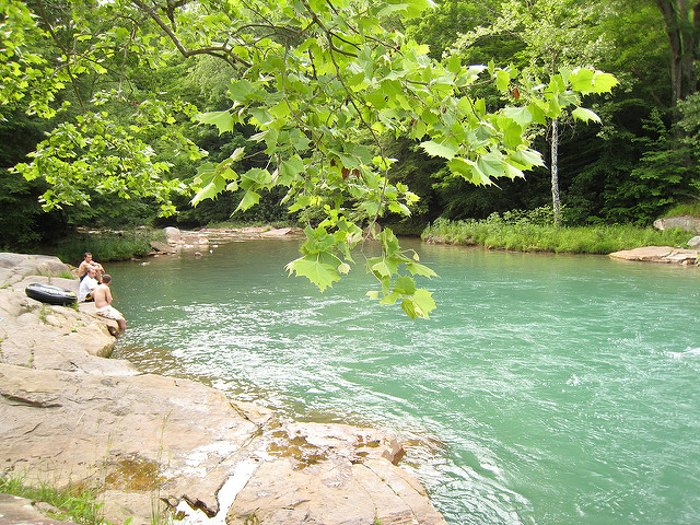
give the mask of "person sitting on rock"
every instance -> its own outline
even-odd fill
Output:
[[[110,288],[110,284],[112,279],[109,274],[104,274],[102,277],[102,283],[97,286],[93,292],[93,296],[96,308],[97,315],[116,321],[122,334],[126,329],[126,322],[123,315],[111,305],[113,300]]]
[[[87,274],[80,282],[78,297],[79,302],[88,302],[93,301],[92,293],[99,284],[98,280],[96,279],[97,271],[96,267],[90,267]]]
[[[80,264],[78,268],[78,276],[80,279],[82,281],[88,273],[89,268],[94,267],[97,272],[95,277],[100,283],[104,272],[103,266],[99,263],[93,261],[92,254],[91,252],[85,252],[83,261]]]

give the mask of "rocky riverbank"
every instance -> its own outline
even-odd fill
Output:
[[[650,246],[620,251],[609,254],[610,258],[632,261],[673,264],[680,264],[686,266],[700,265],[700,251],[696,249],[686,249],[667,246]]]
[[[406,525],[441,525],[445,523],[416,479],[397,464],[404,451],[393,435],[376,430],[336,424],[303,423],[282,420],[265,408],[228,399],[221,392],[189,380],[140,373],[128,362],[107,358],[115,341],[105,324],[95,316],[70,307],[45,305],[27,297],[23,290],[29,282],[40,281],[75,290],[78,280],[56,277],[67,273],[65,264],[53,257],[0,254],[0,469],[0,473],[22,476],[28,484],[46,483],[59,487],[72,484],[92,487],[101,494],[106,518],[116,524],[132,518],[134,525],[151,523],[152,516],[177,509],[191,523],[245,524]],[[25,516],[24,502],[18,499],[17,516]],[[33,516],[22,523],[50,523]],[[8,498],[0,501],[7,522]]]

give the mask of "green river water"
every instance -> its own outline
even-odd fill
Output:
[[[290,416],[305,420],[344,421],[390,429],[412,442],[405,465],[419,477],[450,524],[607,525],[647,524],[682,525],[700,524],[700,269],[622,262],[596,257],[513,254],[408,242],[441,277],[427,282],[440,307],[428,321],[409,321],[398,307],[383,307],[363,297],[371,282],[362,269],[354,270],[346,281],[321,294],[304,279],[288,278],[283,265],[298,256],[296,241],[268,240],[226,244],[203,257],[161,257],[144,263],[110,263],[116,306],[125,313],[130,326],[116,353],[146,370],[198,378],[241,399],[261,401]]]

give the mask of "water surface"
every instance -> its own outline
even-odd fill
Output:
[[[130,326],[118,352],[146,370],[197,377],[243,399],[258,400],[299,419],[347,421],[395,430],[421,444],[412,449],[408,460],[451,525],[529,524],[552,525],[698,524],[700,520],[700,273],[696,268],[628,263],[595,257],[512,254],[408,242],[441,277],[427,282],[440,306],[429,321],[410,321],[398,308],[382,307],[363,298],[372,281],[360,270],[321,295],[305,280],[287,277],[283,265],[297,256],[295,241],[267,240],[223,245],[204,257],[161,257],[142,264],[110,264],[116,306],[126,314]]]

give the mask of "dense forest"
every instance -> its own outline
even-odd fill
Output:
[[[482,0],[337,1],[91,0],[0,0],[3,48],[0,52],[1,248],[22,250],[68,234],[79,226],[114,229],[167,224],[194,227],[220,222],[294,221],[312,224],[305,262],[331,256],[332,273],[316,281],[322,288],[347,270],[344,243],[352,245],[365,229],[379,223],[415,233],[436,219],[484,218],[495,212],[551,207],[553,221],[567,225],[648,224],[671,209],[696,208],[700,194],[700,99],[696,66],[700,47],[700,3],[683,0]],[[430,272],[402,257],[373,270],[378,277],[393,277],[399,263],[418,275]],[[381,239],[385,253],[393,253],[393,239],[387,235]],[[299,263],[297,273],[312,272]]]

